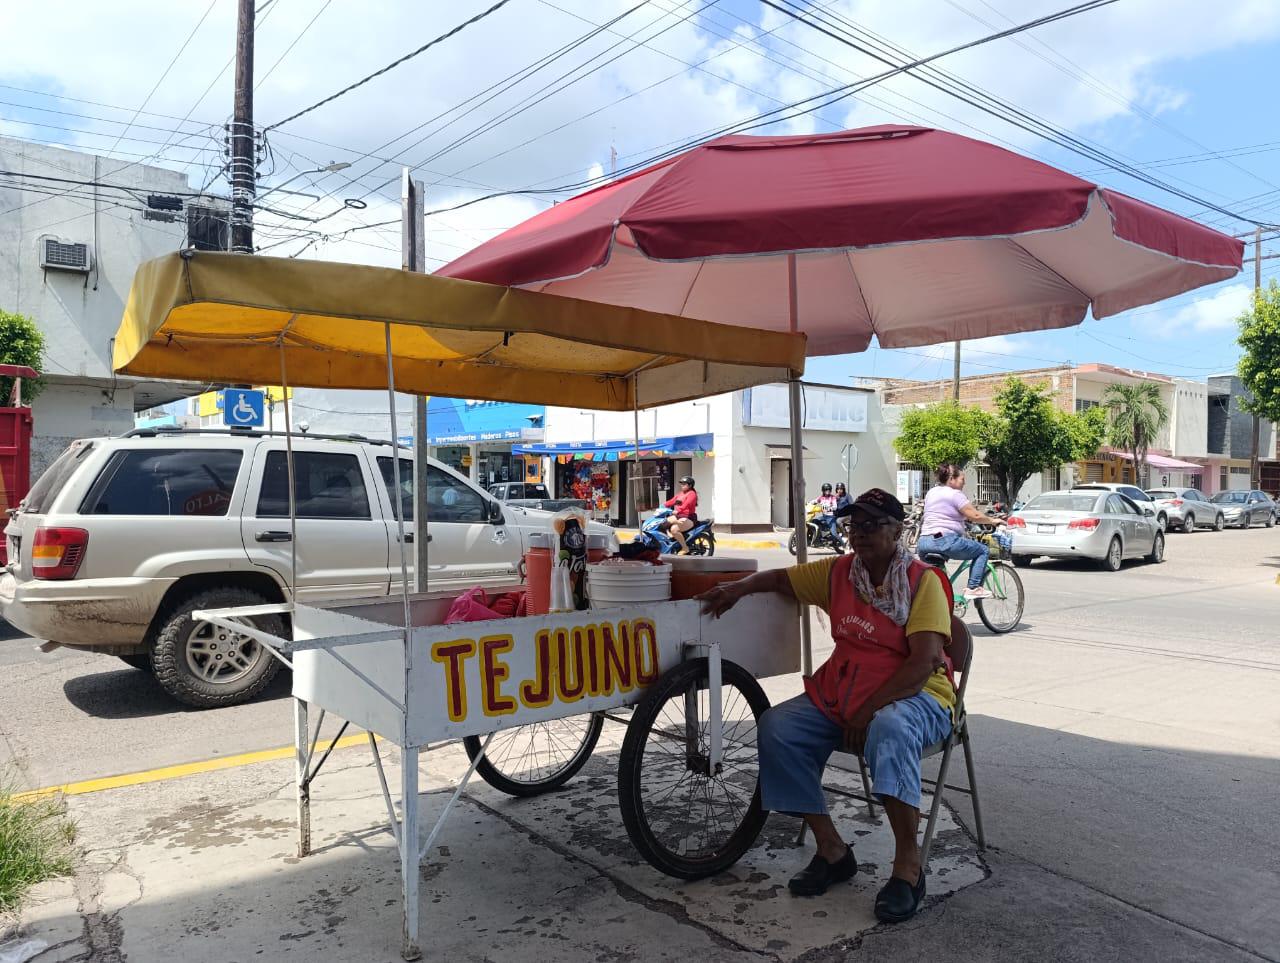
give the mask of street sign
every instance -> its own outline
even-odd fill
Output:
[[[224,391],[223,405],[224,423],[231,427],[262,427],[265,421],[264,392],[260,390],[229,388]]]

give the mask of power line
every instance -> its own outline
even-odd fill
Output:
[[[1222,160],[1240,172],[1274,188],[1276,185],[1255,172],[1247,169],[1228,159],[1229,155],[1223,152],[1215,152],[1210,148],[1123,95],[1088,71],[1075,66],[1043,40],[1032,36],[1032,41],[1059,57],[1062,62],[1058,63],[1037,55],[1069,76],[1081,81],[1090,80],[1094,89],[1104,93],[1153,125],[1192,145],[1210,153],[1215,159]],[[993,24],[968,10],[954,0],[947,0],[952,6],[989,28],[994,28]],[[1010,23],[1012,19],[985,0],[978,1]],[[1016,39],[1018,45],[1034,54],[1027,45]]]
[[[135,111],[129,122],[120,133],[112,149],[116,147],[135,121],[141,111],[145,108],[168,75],[178,60],[216,5],[217,0],[211,0],[210,4],[200,19],[184,41],[144,99],[142,103]]]
[[[1015,107],[941,70],[931,69],[931,75],[943,78],[941,83],[922,73],[912,73],[916,68],[925,65],[912,63],[903,70],[922,82],[977,109],[1083,156],[1102,162],[1117,172],[1126,174],[1151,186],[1223,214],[1251,223],[1261,223],[1175,187],[1087,143],[1066,131]],[[764,4],[868,56],[887,64],[898,65],[895,60],[851,38],[854,34],[838,25],[834,26],[810,19],[803,10],[797,10],[793,0],[759,0]],[[832,17],[857,31],[857,25],[841,17]],[[965,88],[992,106],[987,106],[963,92]],[[1102,0],[1099,6],[1116,0]]]
[[[319,18],[328,8],[333,0],[325,0],[324,4],[298,34],[262,77],[254,84],[254,90],[259,89],[305,35]]]
[[[365,178],[374,176],[383,165],[397,163],[399,158],[434,134],[439,132],[580,47],[611,25],[619,22],[647,4],[650,0],[642,0],[630,8],[621,12],[608,22],[580,36],[532,62],[457,104],[438,113],[434,116],[372,150],[361,154],[353,163],[357,163],[372,156],[380,163],[368,172],[355,177],[336,174],[349,186],[359,183]],[[445,117],[460,110],[469,104],[473,105],[440,127],[397,152],[393,157],[386,158],[375,156],[398,141],[411,135]],[[384,181],[362,195],[362,199],[381,190],[396,179],[392,178]],[[341,187],[324,193],[324,197],[333,196]],[[423,164],[415,164],[414,169],[425,169]],[[304,212],[319,201],[302,208]]]
[[[672,142],[673,146],[643,160],[628,165],[614,173],[547,188],[530,187],[496,192],[432,211],[426,214],[446,213],[499,197],[567,192],[602,185],[615,177],[621,177],[660,163],[706,141],[731,133],[740,133],[803,116],[844,99],[885,80],[944,57],[1112,3],[1117,0],[1091,0],[1035,19],[1009,29],[964,43],[848,84],[842,85],[709,131],[682,142]]]
[[[1110,4],[1117,0],[1088,0],[1082,3],[1042,16],[1018,25],[891,68],[849,84],[842,85],[701,134],[644,159],[628,165],[609,175],[602,175],[552,187],[529,187],[497,191],[427,212],[427,216],[454,211],[497,198],[516,195],[556,194],[598,186],[612,180],[656,165],[701,143],[729,133],[739,133],[802,116],[844,99],[893,77],[959,52],[973,48]],[[350,229],[345,233],[399,223],[399,218]]]
[[[468,27],[483,20],[511,2],[511,0],[499,0],[490,7],[435,38],[427,43],[363,78],[314,104],[299,111],[265,128],[266,132],[282,126],[337,99],[410,60],[436,45],[452,37]]]

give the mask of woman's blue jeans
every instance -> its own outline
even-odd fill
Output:
[[[950,559],[961,560],[971,560],[972,564],[968,576],[968,588],[977,588],[981,586],[989,558],[989,548],[984,544],[955,533],[944,533],[939,536],[921,534],[916,548],[921,558],[926,554],[940,554]]]

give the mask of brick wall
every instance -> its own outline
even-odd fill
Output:
[[[952,399],[953,393],[953,381],[920,382],[906,386],[886,387],[883,398],[886,404],[899,405],[931,404]],[[964,405],[975,405],[987,411],[994,411],[994,396],[1000,391],[1010,374],[1001,373],[994,375],[969,376],[960,380],[960,402]],[[1070,369],[1055,368],[1016,372],[1016,377],[1025,383],[1054,392],[1053,379],[1059,375],[1059,384],[1054,401],[1064,410],[1071,410],[1073,402],[1071,395]]]

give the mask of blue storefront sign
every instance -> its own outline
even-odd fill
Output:
[[[542,430],[546,406],[433,397],[427,400],[428,443],[434,446],[460,445],[481,442],[517,442],[530,437],[530,430]]]

